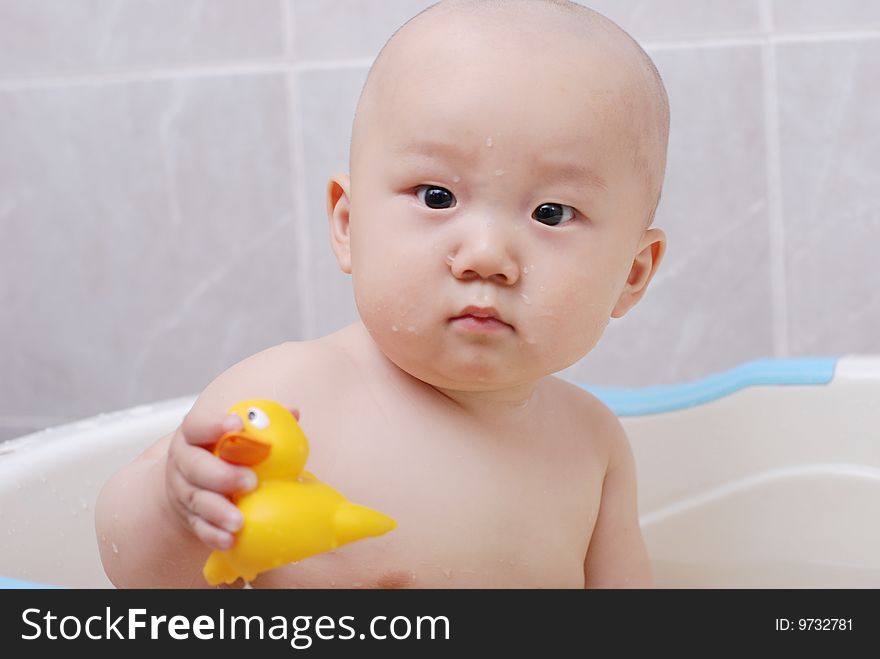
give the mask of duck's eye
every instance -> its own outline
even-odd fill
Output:
[[[250,424],[257,428],[263,428],[269,425],[269,418],[265,412],[258,408],[248,408],[248,420]]]
[[[435,209],[443,209],[451,207],[455,204],[455,197],[450,191],[442,187],[431,185],[421,185],[416,190],[416,195],[427,207]]]
[[[569,221],[574,219],[574,209],[570,206],[564,204],[554,203],[546,203],[539,206],[534,212],[532,217],[540,222],[550,226],[555,226]]]

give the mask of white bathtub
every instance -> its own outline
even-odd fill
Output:
[[[638,470],[641,521],[658,587],[880,587],[880,357],[848,357],[837,359],[764,360],[686,385],[620,391],[590,388],[619,414],[632,443]],[[188,397],[109,414],[29,435],[0,445],[0,586],[49,584],[82,587],[110,587],[99,560],[93,522],[94,502],[103,483],[117,468],[177,426],[195,398]]]

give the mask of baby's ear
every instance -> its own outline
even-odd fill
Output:
[[[650,281],[656,272],[665,253],[666,245],[666,235],[661,229],[652,228],[645,231],[639,246],[639,250],[633,262],[624,288],[611,314],[615,318],[623,317],[644,295]]]
[[[331,246],[342,271],[347,274],[351,274],[351,256],[349,236],[349,221],[351,184],[349,174],[339,173],[330,178],[327,188],[327,211],[330,224]]]

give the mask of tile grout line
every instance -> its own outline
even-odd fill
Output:
[[[288,103],[288,110],[286,120],[288,147],[292,168],[289,186],[291,197],[291,211],[294,215],[297,255],[297,265],[299,298],[300,304],[296,305],[300,312],[298,319],[299,332],[298,341],[314,338],[315,322],[315,313],[310,276],[312,272],[308,225],[306,217],[305,196],[305,184],[303,142],[300,100],[297,94],[297,68],[295,62],[295,38],[293,32],[294,9],[288,0],[279,0],[283,3],[282,14],[285,25],[285,54],[290,66],[285,75],[285,86]]]
[[[769,42],[773,44],[793,44],[816,43],[840,41],[856,41],[880,39],[880,29],[872,30],[848,30],[813,32],[776,32],[772,30],[755,35],[742,35],[670,38],[661,38],[654,40],[647,39],[638,41],[646,49],[667,50],[693,48],[732,47],[755,46]],[[762,8],[762,24],[764,21],[764,12]]]
[[[348,70],[358,68],[369,68],[374,59],[369,57],[334,60],[306,60],[298,62],[292,60],[292,45],[286,45],[284,57],[246,62],[183,66],[173,68],[96,72],[82,72],[21,78],[0,79],[0,91],[8,91],[86,85],[127,83],[144,81],[202,77],[217,77],[241,75],[256,75],[323,70]],[[880,29],[815,33],[776,33],[754,36],[644,40],[639,42],[646,50],[657,51],[693,48],[709,48],[740,47],[785,44],[813,43],[848,40],[852,41],[880,39]],[[291,28],[285,27],[286,39],[292,39]],[[288,16],[290,11],[285,3],[283,11]]]
[[[768,229],[771,295],[773,350],[776,357],[789,357],[787,283],[785,265],[785,228],[782,189],[781,139],[780,128],[777,61],[776,52],[778,42],[771,38],[774,27],[771,0],[760,0],[761,18],[767,38],[762,46],[762,66],[764,94],[766,174],[769,225]]]

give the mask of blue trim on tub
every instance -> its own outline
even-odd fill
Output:
[[[24,581],[0,576],[0,589],[57,589],[61,588],[60,586]]]
[[[617,416],[636,416],[674,411],[700,405],[730,395],[743,388],[758,385],[825,385],[832,380],[838,357],[811,357],[803,358],[765,359],[748,362],[727,371],[688,383],[640,388],[600,387],[582,384],[578,385],[601,399]]]

